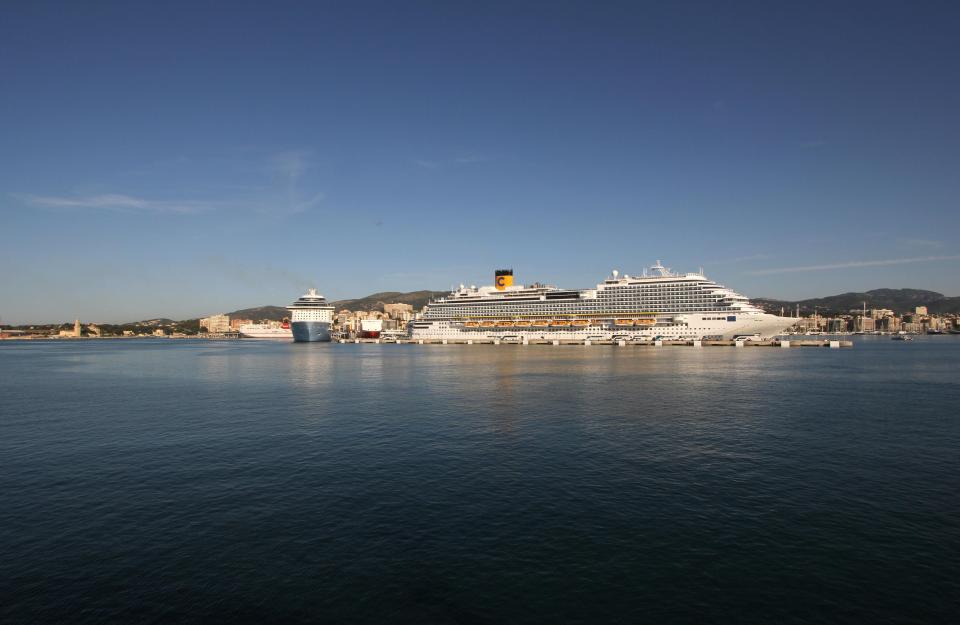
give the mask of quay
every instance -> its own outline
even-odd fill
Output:
[[[853,340],[770,340],[766,341],[728,340],[663,340],[649,341],[615,340],[589,340],[527,339],[505,339],[484,337],[471,339],[412,339],[406,338],[372,339],[364,338],[346,339],[342,338],[335,341],[344,344],[383,344],[458,345],[577,345],[581,346],[604,345],[623,347],[722,347],[772,347],[787,348],[806,347],[853,348]]]

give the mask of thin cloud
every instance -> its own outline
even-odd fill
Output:
[[[491,160],[489,157],[477,155],[465,155],[454,158],[454,163],[462,165],[477,164],[487,162]]]
[[[436,160],[432,159],[412,159],[413,164],[425,169],[436,169],[449,167],[475,165],[488,162],[492,160],[490,157],[474,154],[463,154],[452,158]]]
[[[751,271],[746,273],[750,275],[769,275],[787,273],[834,270],[854,268],[897,265],[928,262],[960,260],[960,255],[950,255],[946,256],[932,256],[907,258],[861,261],[854,261],[832,264],[777,268]]]
[[[752,254],[754,255],[743,256],[725,259],[707,261],[703,264],[708,265],[729,264],[747,262],[770,259],[770,256],[766,254]]]
[[[940,249],[944,245],[942,241],[918,238],[902,238],[897,240],[899,244],[905,247],[933,249]]]
[[[161,212],[188,214],[211,210],[217,206],[212,202],[188,200],[178,201],[151,200],[123,194],[110,193],[90,196],[81,196],[65,197],[61,196],[17,195],[13,196],[33,205],[50,208],[75,208],[101,210],[120,212]]]
[[[311,175],[318,166],[312,159],[312,152],[307,150],[289,150],[258,157],[256,164],[229,161],[226,168],[235,172],[239,167],[253,174],[246,186],[216,186],[216,191],[222,195],[214,200],[161,200],[121,193],[108,193],[80,195],[11,194],[11,196],[28,205],[51,209],[97,210],[121,213],[194,214],[210,211],[228,209],[233,211],[252,212],[282,216],[302,213],[318,207],[325,199],[325,194],[317,191]]]
[[[270,158],[270,169],[273,174],[283,184],[286,197],[284,213],[295,214],[308,211],[320,203],[325,197],[323,193],[316,193],[304,199],[301,180],[306,172],[315,167],[311,160],[312,152],[305,150],[296,150],[277,153]]]

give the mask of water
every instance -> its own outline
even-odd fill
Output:
[[[884,337],[859,339],[854,349],[680,348],[353,345],[123,340],[0,343],[0,623],[297,623],[956,623],[960,609],[960,339],[930,336],[905,344]]]

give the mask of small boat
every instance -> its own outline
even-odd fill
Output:
[[[579,327],[585,327],[590,325],[590,320],[584,319],[580,319],[572,321],[572,326]]]
[[[543,328],[550,326],[549,321],[545,320],[536,320],[531,323],[532,327]]]
[[[633,319],[617,319],[616,321],[616,325],[625,326],[631,326],[635,323]]]
[[[891,337],[892,340],[901,341],[912,341],[913,339],[909,335],[903,334],[898,334]]]
[[[640,326],[648,326],[656,324],[656,319],[652,318],[642,318],[635,321],[635,325]]]
[[[531,325],[531,321],[527,320],[521,320],[514,322],[514,326],[517,327],[530,327]]]
[[[512,321],[498,321],[497,323],[497,327],[512,327],[514,326],[514,322]]]
[[[558,327],[563,327],[568,326],[572,323],[568,320],[555,320],[550,323],[551,326]]]
[[[479,327],[479,322],[473,321],[467,321],[463,323],[464,327],[473,328]]]
[[[491,328],[496,326],[496,322],[494,321],[484,321],[480,323],[480,327],[487,328]]]

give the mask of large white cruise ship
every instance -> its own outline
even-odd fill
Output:
[[[789,328],[794,320],[765,313],[743,296],[706,278],[702,273],[674,273],[658,262],[639,276],[621,275],[616,270],[593,289],[572,290],[539,284],[513,286],[513,270],[497,270],[494,286],[466,287],[462,285],[447,296],[431,301],[420,318],[410,323],[409,330],[412,339],[444,339],[495,338],[630,340],[769,338]]]
[[[333,318],[334,307],[328,304],[324,296],[319,294],[316,289],[310,288],[307,293],[287,307],[291,314],[291,326],[294,342],[331,342],[330,329]]]

